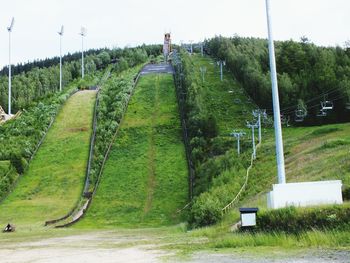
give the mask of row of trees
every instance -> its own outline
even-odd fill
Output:
[[[97,130],[94,156],[90,181],[95,184],[101,163],[101,158],[105,153],[106,147],[119,124],[121,116],[126,106],[126,98],[130,95],[137,68],[125,72],[119,77],[119,73],[131,67],[144,63],[148,59],[148,55],[157,55],[161,50],[159,46],[147,46],[147,47],[120,49],[104,51],[96,55],[91,55],[86,58],[86,74],[84,80],[80,79],[80,61],[73,61],[65,64],[63,69],[66,86],[62,92],[58,93],[58,65],[45,68],[33,68],[29,71],[14,76],[13,83],[15,102],[21,101],[23,108],[22,114],[18,118],[11,120],[0,126],[0,160],[9,161],[14,174],[5,178],[0,177],[0,200],[11,189],[17,174],[23,173],[40,140],[45,133],[50,123],[70,94],[79,88],[84,89],[90,86],[100,85],[104,87],[99,95],[100,102],[97,109]],[[7,96],[3,78],[0,82],[1,100],[4,94]],[[110,70],[114,72],[112,77],[105,84],[101,82]],[[112,59],[111,54],[119,55]],[[108,66],[107,70],[99,70]]]
[[[231,201],[240,188],[243,183],[245,171],[249,158],[249,152],[243,152],[239,157],[236,153],[236,149],[232,149],[232,140],[219,135],[216,117],[206,103],[207,99],[206,88],[203,87],[203,83],[190,56],[186,52],[180,51],[180,59],[175,59],[174,63],[175,67],[175,78],[178,98],[182,112],[182,116],[185,120],[188,138],[184,138],[188,141],[187,147],[191,168],[194,173],[191,183],[193,195],[193,201],[190,208],[189,221],[192,226],[203,226],[215,223],[221,219],[222,214],[221,210],[227,203]],[[247,149],[250,147],[243,147]]]
[[[140,65],[127,70],[126,70],[120,74],[114,72],[108,80],[103,84],[100,92],[98,95],[99,102],[96,109],[97,123],[93,157],[89,176],[90,190],[93,190],[97,182],[101,170],[102,164],[109,146],[125,112],[130,98],[132,94],[135,82],[135,79],[140,69]]]
[[[57,59],[55,58],[30,63],[23,65],[18,65],[14,67],[14,75],[12,81],[12,100],[13,112],[26,108],[41,99],[53,94],[59,90],[59,65]],[[154,45],[150,46],[143,46],[135,48],[92,50],[87,51],[87,55],[85,61],[85,73],[91,74],[98,70],[105,69],[110,63],[114,63],[114,70],[121,71],[141,63],[147,59],[149,55],[158,55],[162,52],[160,46]],[[81,74],[81,61],[78,53],[71,55],[64,56],[63,73],[63,85],[66,85],[73,80],[79,78]],[[8,106],[8,78],[6,68],[4,68],[0,77],[0,105],[6,110]]]
[[[301,104],[305,107],[308,113],[305,124],[312,124],[320,122],[315,116],[319,112],[320,106],[320,101],[327,100],[333,101],[335,106],[332,114],[328,114],[327,118],[322,119],[331,122],[340,122],[349,120],[347,108],[350,101],[350,49],[338,47],[319,47],[309,42],[307,38],[302,38],[300,42],[291,41],[277,41],[275,46],[276,50],[276,59],[278,75],[281,112],[294,118],[295,111]],[[207,52],[218,59],[225,60],[228,68],[248,93],[261,108],[265,108],[271,111],[272,105],[271,86],[268,55],[268,47],[267,40],[254,38],[244,38],[236,36],[232,38],[216,37],[205,42]]]

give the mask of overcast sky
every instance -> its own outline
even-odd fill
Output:
[[[63,53],[79,51],[81,47],[79,32],[82,25],[87,27],[86,48],[116,47],[133,46],[138,44],[162,43],[164,31],[171,31],[173,42],[177,43],[190,40],[198,41],[216,35],[231,36],[236,33],[241,36],[266,37],[267,33],[265,10],[265,0],[175,0],[171,1],[157,0],[6,0],[0,0],[0,68],[8,63],[8,34],[6,28],[10,24],[11,17],[16,17],[12,35],[12,63],[31,61],[35,59],[55,56],[59,54],[59,37],[57,33],[62,23],[65,27],[65,32],[63,40]],[[275,39],[280,40],[293,39],[298,40],[303,34],[316,44],[328,46],[343,45],[345,41],[350,39],[350,0],[271,0],[273,16],[273,27]]]

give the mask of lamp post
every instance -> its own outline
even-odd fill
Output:
[[[64,27],[62,24],[60,32],[57,33],[60,35],[60,93],[62,90],[62,38],[64,31]]]
[[[81,68],[82,78],[84,78],[84,38],[86,35],[86,28],[82,27],[81,26],[81,30],[80,34],[82,38],[82,64]]]
[[[276,146],[277,169],[278,171],[278,184],[285,184],[286,182],[285,174],[284,155],[283,146],[282,131],[280,114],[280,110],[278,89],[277,74],[275,56],[274,44],[272,26],[271,15],[270,0],[266,0],[266,10],[268,31],[269,41],[269,55],[271,76],[272,88],[273,103],[274,119],[274,123]]]
[[[9,27],[7,27],[8,33],[9,31],[9,68],[8,85],[8,115],[11,115],[11,34],[14,24],[14,18],[12,18],[11,23]]]

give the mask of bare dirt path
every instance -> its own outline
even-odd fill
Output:
[[[122,230],[120,231],[107,231],[82,233],[66,233],[69,235],[56,237],[37,237],[27,242],[28,238],[14,239],[7,234],[1,234],[0,239],[0,263],[29,263],[84,262],[89,263],[96,262],[100,263],[121,262],[165,262],[220,263],[308,263],[316,262],[319,263],[350,263],[350,251],[298,250],[290,252],[285,252],[274,249],[269,250],[267,249],[261,250],[253,248],[246,248],[243,250],[200,251],[193,254],[185,255],[176,250],[167,250],[162,246],[177,242],[179,235],[176,235],[172,240],[172,234],[167,232],[152,234],[153,231]],[[62,235],[61,231],[58,235]]]

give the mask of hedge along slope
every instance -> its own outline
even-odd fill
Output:
[[[54,218],[67,212],[72,208],[79,197],[82,191],[88,154],[93,108],[96,91],[82,91],[73,95],[67,102],[62,109],[53,125],[48,133],[46,138],[33,160],[27,172],[23,175],[14,191],[0,206],[0,225],[11,222],[20,227],[28,225],[42,225],[49,216]]]
[[[155,226],[172,224],[179,222],[179,215],[175,212],[186,204],[188,192],[188,173],[178,111],[172,75],[147,75],[141,77],[134,94],[129,104],[125,118],[121,124],[121,128],[107,160],[99,186],[85,217],[78,223],[78,227],[111,226]]]

